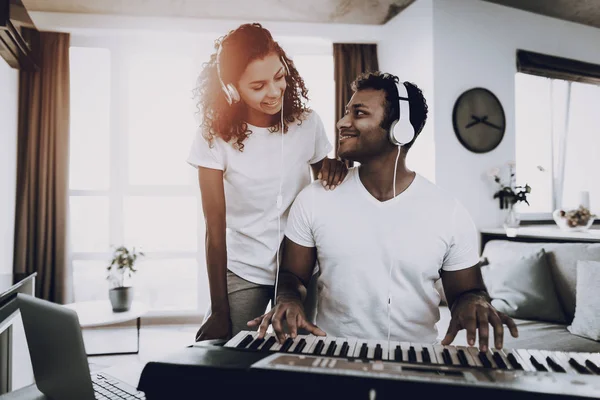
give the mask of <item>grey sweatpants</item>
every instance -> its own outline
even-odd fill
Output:
[[[230,309],[230,316],[232,324],[232,337],[243,330],[256,330],[247,326],[247,322],[265,313],[274,295],[274,286],[268,285],[260,285],[246,280],[228,270],[227,273],[227,279],[228,297]],[[315,322],[317,305],[317,275],[313,275],[310,283],[307,289],[307,296],[304,305],[306,315],[308,320],[313,323]],[[210,314],[210,306],[209,306],[203,322],[207,319]]]

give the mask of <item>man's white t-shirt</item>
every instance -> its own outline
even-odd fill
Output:
[[[282,141],[280,132],[269,132],[270,129],[247,125],[252,132],[243,142],[244,147],[242,152],[220,138],[214,138],[212,148],[199,130],[192,145],[187,162],[196,167],[204,167],[223,171],[226,208],[227,240],[227,268],[244,279],[258,284],[273,285],[275,280],[276,262],[276,253],[284,234],[290,206],[300,191],[311,182],[310,165],[319,162],[333,149],[327,138],[323,124],[316,112],[311,111],[303,121],[290,123],[288,131],[283,137],[283,158],[282,154]],[[281,174],[283,174],[282,189],[282,206],[278,209],[276,205],[280,188]],[[278,214],[281,218],[281,230],[278,238]]]
[[[477,231],[467,211],[451,196],[418,174],[408,188],[393,199],[381,202],[372,196],[361,182],[357,167],[349,171],[345,181],[333,191],[327,191],[317,184],[310,185],[299,194],[290,211],[286,235],[293,242],[306,247],[316,247],[321,274],[318,280],[318,310],[316,324],[330,336],[386,340],[388,333],[388,292],[391,296],[390,340],[430,343],[436,342],[440,297],[433,282],[440,278],[440,269],[451,271],[472,267],[478,262]]]

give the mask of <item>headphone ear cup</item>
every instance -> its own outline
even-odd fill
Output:
[[[411,127],[403,126],[402,124],[396,123],[392,132],[395,140],[398,145],[404,145],[411,142],[414,137],[414,133]]]
[[[229,103],[230,104],[236,103],[240,101],[240,96],[236,88],[231,84],[227,84],[226,87],[228,93]]]

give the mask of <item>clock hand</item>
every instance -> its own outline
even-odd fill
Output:
[[[489,126],[499,130],[502,130],[502,128],[494,124],[487,121],[488,120],[483,120],[482,123]]]
[[[476,120],[472,122],[471,122],[465,126],[465,129],[467,129],[477,124],[481,123],[482,122],[478,119]]]

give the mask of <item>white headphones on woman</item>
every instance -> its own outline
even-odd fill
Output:
[[[232,83],[225,84],[222,78],[220,67],[220,59],[221,53],[223,46],[223,42],[221,42],[218,47],[216,59],[217,72],[218,78],[220,83],[226,99],[229,105],[239,102],[241,98],[238,91]],[[287,75],[291,75],[290,74],[289,68],[284,58],[280,56],[280,59],[284,66]]]
[[[400,82],[396,84],[398,90],[399,102],[399,118],[391,124],[389,135],[389,139],[394,145],[401,146],[411,142],[415,136],[415,132],[414,128],[410,122],[410,105],[407,90],[404,83]]]

